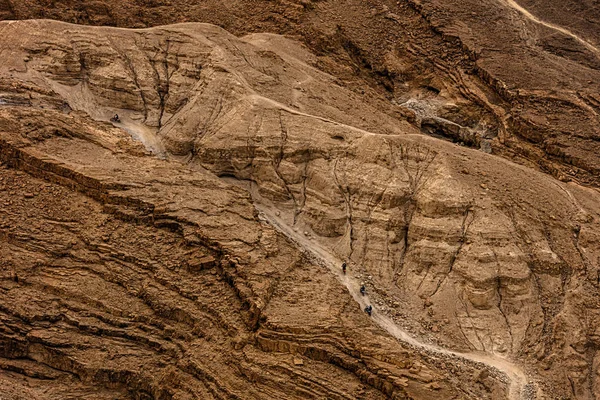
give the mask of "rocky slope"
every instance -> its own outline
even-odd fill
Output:
[[[339,78],[350,88],[360,93],[368,92],[370,103],[389,115],[399,112],[409,113],[423,131],[495,153],[549,173],[564,181],[573,180],[598,187],[600,172],[598,138],[599,77],[598,72],[600,52],[595,26],[597,8],[593,2],[570,2],[521,0],[451,1],[425,0],[375,0],[367,2],[361,0],[199,1],[180,0],[143,2],[127,0],[115,6],[101,1],[60,1],[3,0],[0,9],[6,19],[51,18],[78,23],[127,27],[143,27],[179,22],[196,21],[216,24],[238,35],[254,32],[272,32],[296,35],[317,55],[319,67]]]
[[[338,398],[479,397],[478,389],[462,388],[438,366],[401,346],[370,325],[366,317],[343,297],[341,286],[295,250],[286,239],[258,221],[246,195],[206,174],[187,170],[177,163],[157,162],[123,138],[116,148],[97,135],[107,127],[85,130],[94,122],[45,113],[64,132],[73,129],[88,137],[21,137],[18,131],[2,132],[2,160],[8,163],[2,169],[2,279],[1,388],[7,398],[62,398],[75,396],[89,398]],[[329,288],[323,292],[314,291],[315,286]],[[21,115],[22,121],[30,121],[31,115]],[[138,167],[152,172],[140,175]]]
[[[56,398],[79,392],[125,397],[138,390],[159,398],[194,396],[272,398],[291,392],[298,397],[503,398],[509,392],[500,375],[476,372],[472,363],[438,358],[393,340],[365,317],[337,279],[301,252],[298,245],[258,218],[251,203],[275,215],[281,225],[341,259],[350,260],[350,278],[364,281],[378,313],[386,314],[419,339],[464,352],[482,352],[513,361],[528,373],[537,398],[594,398],[598,390],[598,274],[600,251],[598,191],[562,182],[499,157],[421,135],[410,120],[435,130],[442,126],[464,135],[477,131],[429,113],[439,99],[429,96],[401,107],[376,107],[377,101],[344,87],[339,79],[318,69],[323,61],[297,42],[273,34],[255,34],[239,38],[211,25],[185,24],[137,31],[77,26],[48,21],[1,22],[1,52],[7,61],[0,68],[0,106],[5,214],[3,246],[7,262],[3,265],[4,371],[13,371],[2,383],[17,393],[25,391],[18,374],[29,376],[32,393],[42,393],[50,378]],[[480,114],[465,101],[461,106],[483,125],[494,122],[496,107]],[[123,121],[114,126],[106,121],[117,111]],[[153,155],[129,139],[128,134],[143,142]],[[486,144],[495,149],[500,142],[490,138]],[[39,306],[29,305],[23,298],[34,298]]]
[[[131,139],[130,132],[146,140],[163,117],[173,119],[171,102],[161,102],[159,76],[169,76],[170,100],[193,89],[201,96],[203,76],[228,76],[227,65],[216,61],[232,49],[243,48],[245,44],[219,28],[204,25],[180,26],[137,32],[89,29],[48,22],[1,23],[4,40],[0,51],[11,56],[0,72],[2,83],[0,119],[1,274],[1,392],[10,398],[268,398],[495,398],[507,392],[507,377],[485,365],[421,352],[392,338],[371,322],[332,273],[310,260],[294,243],[259,219],[247,192],[223,182],[213,174],[172,160],[162,160]],[[152,69],[153,48],[133,47],[145,41],[158,45],[167,35],[189,55],[187,62],[179,52],[167,53],[180,63],[172,74],[161,75],[173,61],[169,58]],[[66,34],[78,37],[84,55],[73,59],[75,48],[64,40]],[[117,109],[124,121],[116,127],[105,121]],[[265,64],[276,55],[264,51]],[[87,104],[88,112],[77,109]]]

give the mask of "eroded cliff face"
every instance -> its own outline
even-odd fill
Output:
[[[542,360],[541,380],[558,382],[560,395],[593,398],[597,372],[589,371],[596,353],[595,322],[581,323],[597,313],[598,275],[597,236],[597,207],[582,203],[598,193],[563,184],[548,177],[481,153],[410,135],[381,135],[322,120],[312,121],[305,115],[283,108],[275,111],[270,103],[246,105],[243,100],[239,120],[231,119],[216,134],[201,137],[194,153],[197,162],[221,176],[231,176],[250,182],[248,187],[259,202],[269,202],[283,213],[284,222],[350,261],[370,287],[381,295],[378,305],[406,325],[419,320],[418,333],[431,330],[431,335],[449,346],[507,355],[535,365]],[[582,231],[589,232],[582,241]]]
[[[253,32],[272,32],[293,35],[299,38],[315,53],[320,68],[332,74],[357,93],[367,93],[369,102],[390,116],[400,108],[411,114],[417,126],[423,131],[493,153],[546,172],[564,181],[572,180],[597,187],[600,174],[597,121],[599,103],[598,72],[600,49],[594,23],[597,19],[597,7],[589,2],[519,0],[451,1],[425,0],[376,0],[367,2],[360,0],[205,1],[181,0],[143,2],[127,0],[116,5],[98,1],[77,1],[45,2],[26,0],[6,0],[0,3],[0,19],[50,18],[77,23],[139,28],[181,22],[195,21],[216,24],[240,36]]]
[[[349,262],[349,278],[364,282],[377,311],[416,336],[462,352],[478,351],[510,359],[527,371],[533,384],[520,397],[592,399],[598,391],[598,277],[600,246],[598,191],[556,181],[549,176],[489,154],[420,135],[403,109],[380,111],[370,100],[338,85],[339,81],[316,68],[317,59],[298,43],[276,35],[256,34],[239,39],[211,25],[187,24],[138,31],[74,26],[50,21],[1,22],[2,50],[8,60],[1,69],[2,160],[9,166],[6,175],[22,169],[56,190],[77,189],[73,202],[94,201],[72,225],[82,232],[64,240],[72,246],[46,257],[47,237],[32,252],[31,264],[12,259],[7,265],[20,270],[7,276],[6,296],[25,293],[20,286],[31,285],[41,297],[78,291],[90,275],[116,285],[116,305],[129,298],[150,315],[139,324],[160,319],[159,336],[177,337],[174,353],[157,353],[167,359],[144,372],[133,365],[144,358],[137,353],[121,379],[88,378],[82,370],[97,372],[96,366],[70,367],[55,361],[44,363],[92,386],[104,382],[107,389],[136,390],[131,370],[149,395],[159,397],[160,389],[193,394],[186,380],[189,373],[199,387],[208,383],[207,396],[240,396],[252,389],[252,397],[277,398],[277,387],[296,367],[275,360],[282,353],[304,354],[328,378],[315,384],[310,371],[284,388],[302,396],[374,397],[381,396],[424,398],[501,398],[508,393],[494,375],[479,374],[472,384],[473,365],[464,361],[445,361],[400,345],[364,319],[343,286],[304,255],[300,249],[321,248]],[[2,357],[42,360],[31,347],[30,328],[51,330],[54,326],[9,307],[5,314],[26,322],[27,327],[5,335],[7,343],[24,343],[19,351]],[[104,241],[123,250],[92,246],[80,236],[94,228],[86,218],[114,223],[118,237]],[[50,287],[75,284],[59,280],[62,262],[88,265],[78,286],[61,291]],[[293,243],[257,217],[252,202],[303,239]],[[207,313],[232,322],[216,324],[214,333],[201,333],[207,317],[193,313]],[[206,351],[215,354],[217,366],[190,367]],[[163,365],[176,365],[175,378],[158,382],[146,377],[164,374]],[[47,266],[53,283],[37,284],[44,277],[27,265]],[[67,347],[64,364],[81,357],[83,346]],[[55,320],[80,334],[82,323],[68,323],[67,311]],[[198,289],[198,268],[204,285],[216,286],[218,294]],[[222,366],[228,383],[209,377]],[[12,235],[5,235],[6,253],[14,254]],[[86,298],[85,304],[106,313],[105,306]],[[130,140],[127,132],[144,143],[154,156]],[[117,111],[122,121],[114,126],[106,122]],[[6,223],[26,230],[21,217]],[[114,229],[103,227],[91,236],[101,237]],[[406,382],[403,377],[422,369],[422,375]],[[104,299],[114,290],[105,288],[94,296]],[[347,380],[348,386],[335,393],[338,379]],[[149,332],[156,328],[134,325],[133,329]],[[175,298],[164,306],[163,291]],[[123,324],[139,321],[128,313]],[[72,255],[82,247],[92,255]],[[93,313],[79,305],[72,312]],[[235,368],[240,357],[247,363]]]
[[[316,397],[363,398],[453,397],[461,392],[449,378],[447,385],[437,380],[446,371],[382,334],[370,324],[366,316],[344,298],[345,291],[332,275],[325,274],[272,228],[258,221],[247,195],[207,174],[187,170],[177,163],[159,162],[137,150],[123,133],[117,149],[95,134],[107,127],[46,112],[42,115],[64,131],[73,130],[85,137],[67,138],[52,135],[42,139],[31,137],[21,130],[3,131],[1,140],[2,168],[2,311],[1,353],[3,394],[13,398],[59,398],[78,396],[93,398],[312,398]],[[25,125],[31,116],[12,110],[11,117],[19,116]],[[476,398],[484,394],[467,387],[464,395]],[[96,127],[96,132],[84,130],[78,121]],[[356,337],[344,326],[354,326]],[[318,292],[314,287],[327,287],[328,291]]]
[[[82,29],[56,22],[2,23],[2,52],[11,60],[2,65],[0,119],[0,198],[1,306],[0,355],[2,392],[12,398],[204,398],[498,398],[508,393],[507,377],[495,368],[436,351],[427,352],[398,341],[375,324],[353,300],[342,280],[312,259],[303,250],[260,218],[248,192],[226,183],[194,163],[186,166],[167,153],[155,132],[159,126],[166,132],[178,109],[187,109],[178,102],[195,91],[200,97],[210,76],[235,84],[242,73],[221,61],[221,55],[247,45],[218,28],[202,25],[182,26],[135,32],[107,29]],[[194,138],[164,135],[165,148],[178,155],[195,148]],[[179,51],[163,53],[136,46],[140,43],[171,44],[172,39],[192,55],[187,61]],[[215,87],[212,98],[229,108],[224,98],[236,99],[236,91]],[[117,111],[122,119],[116,126],[106,121]],[[191,101],[190,120],[203,103]],[[265,52],[265,66],[276,55]],[[246,64],[239,63],[240,70],[255,71]],[[154,154],[130,137],[144,141]],[[78,37],[76,47],[64,38]]]

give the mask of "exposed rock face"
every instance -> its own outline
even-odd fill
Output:
[[[9,60],[1,67],[0,144],[9,195],[3,249],[8,256],[2,313],[7,320],[5,368],[33,376],[40,363],[52,367],[57,379],[75,379],[84,391],[103,384],[111,397],[142,390],[154,397],[185,396],[201,391],[206,397],[279,398],[291,392],[299,397],[502,398],[504,385],[482,373],[473,385],[473,365],[461,365],[461,371],[400,345],[377,329],[357,309],[341,285],[304,256],[297,246],[258,218],[251,202],[280,213],[280,222],[307,234],[308,240],[350,261],[350,273],[365,282],[378,312],[389,315],[414,333],[460,351],[480,351],[512,358],[528,370],[541,398],[593,398],[598,389],[598,275],[600,251],[599,192],[563,182],[491,155],[416,134],[405,113],[386,114],[315,67],[316,58],[297,42],[274,35],[256,34],[239,39],[212,25],[188,24],[137,31],[80,27],[47,21],[2,22],[2,52]],[[46,179],[49,193],[73,197],[61,204],[48,199],[54,217],[44,217],[31,226],[22,215],[46,192],[33,189]],[[116,111],[122,117],[120,126],[171,161],[157,159],[132,142],[124,131],[104,122]],[[125,338],[144,348],[124,361],[112,361],[105,336],[114,337],[119,354],[126,354]],[[58,302],[48,312],[40,306],[22,309],[25,286],[40,303]],[[301,354],[315,369],[297,374],[295,358],[281,353]],[[26,368],[14,365],[15,357],[38,362]],[[57,223],[65,239],[57,240],[48,232]],[[214,177],[232,179],[251,195]]]
[[[248,105],[245,94],[240,100],[239,119],[228,119],[212,137],[202,137],[194,155],[199,163],[219,174],[249,181],[256,198],[273,202],[277,208],[288,210],[287,223],[314,236],[342,257],[352,260],[372,287],[379,291],[382,300],[395,299],[397,305],[386,306],[402,320],[418,319],[442,341],[466,348],[508,355],[533,362],[544,360],[551,372],[544,379],[558,383],[560,395],[593,398],[596,372],[589,371],[589,360],[595,357],[594,325],[579,325],[590,314],[597,315],[598,260],[587,255],[597,251],[598,243],[594,240],[584,243],[578,241],[581,229],[598,232],[598,206],[581,206],[587,196],[597,199],[598,193],[566,186],[547,177],[477,152],[462,150],[418,137],[374,134],[328,121],[310,119],[305,115],[281,107],[276,112],[270,103]],[[570,350],[580,342],[580,353]],[[181,126],[176,131],[183,135],[186,129]],[[563,376],[557,370],[568,371]],[[193,131],[189,137],[198,138]]]
[[[184,62],[176,52],[181,67],[166,75],[168,60],[153,69],[152,53],[132,47],[144,37],[154,44],[166,36],[180,38],[182,44],[219,55],[232,48],[219,46],[216,41],[244,47],[241,41],[214,27],[197,25],[136,32],[79,28],[51,22],[3,23],[2,51],[13,56],[2,67],[2,104],[0,108],[0,193],[0,260],[1,274],[0,387],[9,398],[62,398],[75,396],[100,399],[131,398],[440,398],[496,398],[506,393],[506,384],[497,370],[474,386],[469,380],[487,366],[420,352],[395,340],[375,325],[357,306],[335,276],[313,262],[287,238],[259,219],[248,194],[205,171],[157,158],[131,139],[127,131],[147,141],[162,118],[173,118],[177,96],[196,90],[199,96],[205,77],[189,78],[194,70],[234,82],[235,71],[200,58]],[[86,47],[82,54],[64,40],[66,31]],[[117,110],[121,116],[119,127],[90,118],[107,119]],[[165,141],[174,153],[180,140]],[[221,98],[217,85],[212,98]],[[133,54],[130,64],[122,54]]]
[[[306,0],[252,1],[180,0],[144,2],[125,0],[117,5],[100,1],[78,1],[44,2],[28,0],[6,0],[0,3],[0,15],[8,19],[51,18],[78,23],[138,28],[180,22],[196,21],[217,24],[238,35],[254,32],[272,32],[297,35],[318,55],[318,65],[358,92],[368,92],[369,101],[389,116],[401,109],[406,113],[414,112],[415,121],[425,131],[492,152],[547,172],[564,181],[573,180],[598,187],[600,172],[598,132],[600,43],[594,21],[598,21],[598,11],[593,2],[520,0],[453,1],[439,0],[376,0],[367,2],[360,0]]]

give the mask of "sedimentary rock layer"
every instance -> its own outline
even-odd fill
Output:
[[[277,214],[280,222],[349,263],[350,277],[365,283],[378,313],[387,314],[417,338],[466,352],[483,352],[508,359],[527,372],[540,398],[565,397],[592,398],[598,389],[598,267],[600,227],[598,193],[482,152],[421,135],[403,113],[387,114],[316,67],[316,58],[299,43],[276,35],[257,34],[239,38],[211,25],[186,24],[142,30],[83,27],[49,21],[1,22],[1,50],[7,61],[0,68],[0,153],[5,167],[4,260],[5,369],[33,378],[51,377],[57,399],[72,389],[121,397],[140,390],[154,397],[186,396],[276,398],[290,392],[299,397],[498,398],[506,395],[506,378],[463,360],[446,360],[401,344],[380,330],[364,315],[335,277],[307,257],[297,245],[258,217],[253,202]],[[23,390],[11,375],[6,384],[16,393]],[[46,381],[31,380],[35,390],[43,391]],[[114,113],[120,114],[120,123],[107,122]],[[39,299],[28,307],[25,298]]]

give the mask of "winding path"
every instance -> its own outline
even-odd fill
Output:
[[[558,25],[546,22],[540,19],[531,13],[526,9],[513,0],[505,0],[505,3],[509,6],[522,14],[531,21],[562,33],[574,39],[591,51],[600,58],[600,50],[595,46],[586,40],[582,38],[570,31]]]
[[[463,353],[446,349],[435,345],[425,343],[410,335],[390,318],[374,309],[372,319],[382,328],[395,338],[417,349],[430,354],[448,356],[452,358],[482,364],[506,377],[509,387],[509,400],[532,400],[536,398],[535,387],[529,382],[526,374],[521,368],[507,360],[493,355],[477,352]],[[255,202],[255,206],[260,213],[260,217],[266,221],[310,254],[316,262],[332,271],[336,277],[347,289],[357,303],[363,308],[370,303],[368,295],[363,296],[359,294],[360,283],[350,275],[343,275],[340,270],[341,260],[333,254],[295,231],[280,218],[276,216],[274,211],[263,205]]]

